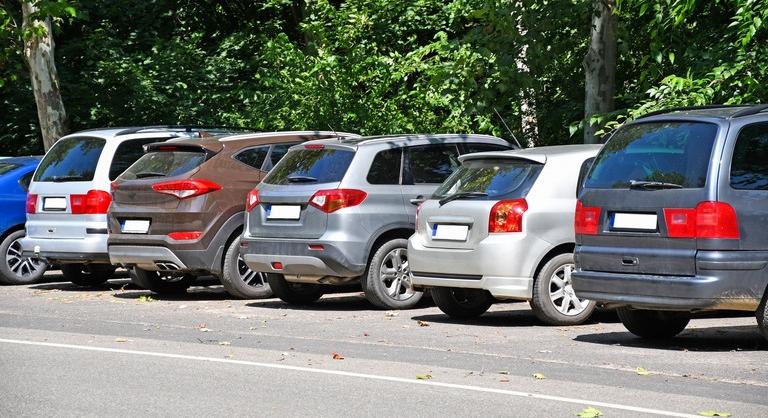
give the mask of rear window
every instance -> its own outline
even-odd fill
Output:
[[[718,128],[715,124],[696,122],[666,122],[662,123],[646,123],[630,125],[619,130],[606,144],[597,157],[584,185],[585,188],[598,188],[615,189],[628,188],[631,181],[672,183],[687,188],[702,188],[705,184],[713,145]]]
[[[330,148],[314,149],[299,148],[290,151],[270,172],[263,181],[268,184],[276,185],[338,182],[342,180],[354,156],[354,151]]]
[[[110,169],[109,177],[111,181],[116,178],[141,157],[145,154],[144,149],[144,145],[158,141],[160,139],[152,138],[145,138],[143,139],[127,140],[121,143],[116,149]]]
[[[744,127],[739,135],[735,147],[731,167],[731,185],[734,189],[745,190],[768,190],[768,124],[757,124]]]
[[[100,138],[80,137],[73,137],[60,140],[46,153],[34,177],[35,182],[54,182],[87,181],[93,180],[99,159],[106,141]]]
[[[20,167],[20,165],[8,163],[4,163],[0,162],[0,175],[2,175],[11,171],[15,170],[15,169]]]
[[[206,153],[202,152],[186,151],[158,151],[146,153],[120,176],[121,179],[128,180],[156,177],[172,177],[181,175],[190,171],[201,165],[206,160]]]
[[[433,198],[440,199],[458,193],[484,193],[486,196],[477,196],[475,200],[493,200],[525,197],[541,171],[544,165],[524,160],[495,159],[467,161],[455,172],[435,191]]]

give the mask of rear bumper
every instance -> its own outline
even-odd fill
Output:
[[[417,287],[441,287],[460,288],[483,289],[488,290],[494,297],[502,299],[515,299],[530,300],[532,292],[533,279],[528,277],[490,276],[476,276],[438,273],[418,272],[411,271],[412,284]]]
[[[99,233],[95,234],[88,234],[83,238],[61,239],[24,237],[20,241],[22,248],[22,252],[24,256],[36,256],[44,259],[50,263],[109,263],[109,257],[107,253],[107,233]]]

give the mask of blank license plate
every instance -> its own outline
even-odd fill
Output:
[[[295,205],[272,205],[267,208],[267,219],[279,219],[296,220],[300,218],[301,206]]]
[[[67,205],[67,199],[63,197],[47,197],[49,198],[44,198],[43,203],[43,210],[58,210],[62,211],[66,209]]]
[[[468,234],[468,225],[437,225],[437,224],[433,226],[432,233],[432,238],[438,240],[466,241]]]
[[[612,229],[627,229],[638,230],[657,231],[657,214],[619,213],[615,213],[613,218]]]
[[[150,225],[150,220],[125,220],[121,226],[121,231],[124,233],[131,233],[138,234],[147,233]]]

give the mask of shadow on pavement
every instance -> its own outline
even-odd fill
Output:
[[[514,310],[498,310],[485,313],[479,317],[465,320],[452,318],[442,313],[416,316],[412,317],[413,320],[420,320],[430,322],[450,324],[462,324],[476,326],[503,327],[519,327],[542,326],[549,326],[540,321],[530,309],[516,309]],[[583,324],[587,325],[601,323],[615,323],[619,322],[615,312],[610,310],[598,309],[593,314],[588,321]],[[518,302],[508,302],[511,303],[520,303]]]
[[[110,290],[133,289],[140,289],[133,285],[129,279],[125,278],[126,279],[112,279],[102,284],[90,286],[82,286],[69,282],[60,281],[54,282],[44,282],[41,284],[30,286],[31,289],[40,290],[78,291],[101,291]]]
[[[681,351],[709,351],[713,352],[734,351],[761,351],[768,350],[768,342],[759,333],[756,326],[744,325],[746,326],[731,326],[687,329],[676,337],[668,340],[656,341],[642,339],[628,332],[612,332],[578,335],[575,341],[606,345],[617,345],[631,347]]]
[[[359,290],[343,293],[337,293],[325,294],[319,301],[305,305],[291,305],[278,299],[274,299],[254,300],[246,305],[250,307],[286,309],[295,310],[320,311],[366,311],[377,310],[386,311],[372,305]],[[430,298],[424,297],[414,309],[426,308],[433,304]]]

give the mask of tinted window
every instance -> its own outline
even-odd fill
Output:
[[[34,177],[34,181],[45,182],[92,181],[105,143],[105,139],[82,137],[72,137],[65,139],[59,140],[45,155]]]
[[[415,147],[409,148],[410,164],[410,180],[415,184],[440,184],[460,166],[458,159],[459,154],[455,145],[450,144],[448,145],[432,145]]]
[[[261,169],[269,151],[269,146],[262,146],[258,147],[244,150],[240,152],[234,156],[235,159],[257,169]]]
[[[271,170],[269,175],[263,180],[265,183],[278,185],[293,184],[318,183],[338,182],[342,180],[354,156],[354,151],[329,148],[319,149],[311,149],[299,148],[291,151]]]
[[[478,196],[472,198],[484,200],[493,200],[524,197],[533,185],[543,165],[529,161],[504,159],[494,160],[484,160],[468,161],[454,173],[435,191],[434,198],[441,198],[458,193],[468,192],[485,193],[487,196]]]
[[[576,194],[577,198],[582,189],[587,175],[594,162],[595,158],[592,157],[585,160],[580,168],[577,186]]]
[[[402,149],[398,148],[378,152],[374,158],[367,177],[367,183],[381,185],[400,185]]]
[[[4,163],[0,162],[0,175],[2,175],[15,169],[21,166],[14,164],[8,163]]]
[[[181,175],[190,171],[201,165],[206,159],[206,155],[203,151],[198,152],[190,151],[157,151],[147,153],[120,176],[121,179],[130,180],[140,178],[163,177],[172,177]]]
[[[143,146],[150,143],[157,142],[157,139],[148,139],[127,140],[120,144],[116,149],[110,169],[109,177],[111,181],[116,178],[141,157],[145,154]]]
[[[296,144],[281,144],[279,145],[275,145],[272,147],[272,151],[270,155],[270,161],[271,165],[269,167],[270,169],[276,165],[286,154],[289,148]]]
[[[632,125],[619,129],[603,148],[597,157],[584,185],[587,188],[628,188],[631,180],[642,181],[674,183],[686,188],[701,188],[705,185],[712,148],[717,131],[717,126],[713,124],[692,122],[666,122],[662,123],[645,123]]]
[[[744,127],[740,133],[735,146],[731,167],[731,186],[736,189],[755,190],[768,190],[768,124],[760,124]]]
[[[513,148],[510,146],[506,146],[495,144],[471,143],[461,144],[462,155],[463,154],[480,152],[493,151],[498,151],[509,150]]]
[[[26,174],[19,178],[18,182],[24,191],[28,191],[34,172],[33,171]]]

